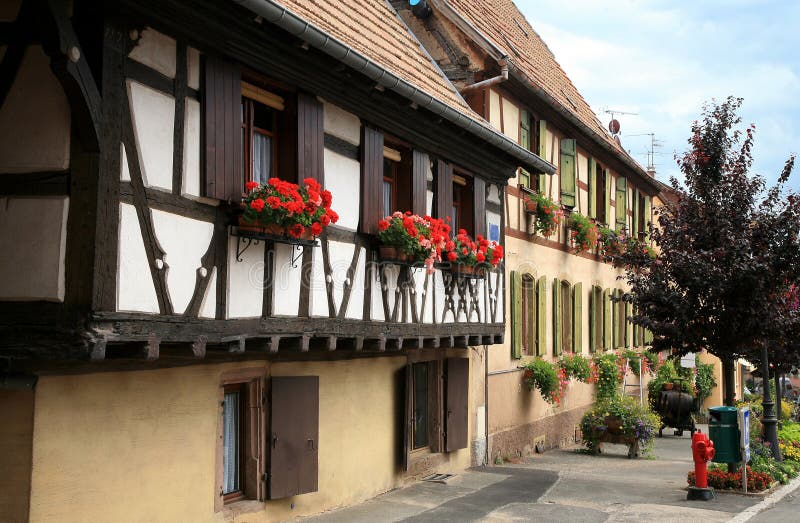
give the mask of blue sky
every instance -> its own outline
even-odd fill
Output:
[[[800,1],[779,0],[612,0],[515,0],[518,6],[554,53],[556,58],[605,125],[611,117],[601,111],[606,108],[639,113],[635,116],[620,115],[623,145],[644,166],[649,137],[631,135],[652,132],[663,144],[655,158],[658,179],[666,182],[671,175],[680,175],[672,155],[686,150],[691,122],[699,117],[702,103],[713,98],[720,100],[731,94],[745,99],[740,113],[744,122],[757,125],[754,171],[774,181],[790,153],[800,153]],[[790,181],[791,188],[800,189],[800,171],[799,167]]]

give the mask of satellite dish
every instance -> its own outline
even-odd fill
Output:
[[[614,119],[613,119],[609,122],[608,127],[609,131],[614,135],[618,134],[620,131],[620,124],[618,120]]]

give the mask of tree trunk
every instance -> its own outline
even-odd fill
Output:
[[[734,361],[731,357],[722,358],[722,367],[723,389],[724,396],[723,400],[724,406],[735,406],[735,386],[734,365]]]

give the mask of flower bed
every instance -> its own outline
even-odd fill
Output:
[[[708,475],[708,485],[714,489],[725,490],[742,490],[742,475],[741,470],[731,473],[727,471],[727,466],[713,464],[709,466]],[[767,474],[762,472],[758,472],[747,466],[747,484],[748,492],[760,492],[769,488],[773,482],[771,477]],[[693,470],[687,473],[687,483],[691,486],[695,486],[695,474]]]
[[[290,236],[294,238],[317,236],[330,224],[338,221],[338,214],[332,210],[332,196],[330,192],[323,189],[316,180],[309,178],[304,179],[302,186],[272,177],[265,184],[247,182],[246,186],[247,192],[243,200],[244,212],[240,219],[240,227],[247,227]]]

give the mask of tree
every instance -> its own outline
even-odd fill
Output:
[[[788,158],[775,186],[768,189],[764,177],[750,174],[755,125],[739,131],[741,120],[737,112],[743,100],[731,97],[722,103],[704,105],[701,122],[693,122],[688,152],[675,158],[683,174],[685,187],[674,178],[670,181],[677,198],[656,210],[657,223],[649,226],[650,237],[657,254],[654,258],[644,248],[628,248],[614,261],[625,267],[630,290],[623,299],[632,303],[636,312],[630,320],[654,333],[653,347],[657,350],[672,349],[681,354],[705,349],[722,360],[726,405],[733,405],[733,362],[740,357],[762,361],[761,348],[784,346],[786,333],[795,332],[798,322],[796,307],[791,308],[789,288],[798,281],[800,216],[799,202],[793,194],[786,194],[785,185],[794,165],[794,157]]]

